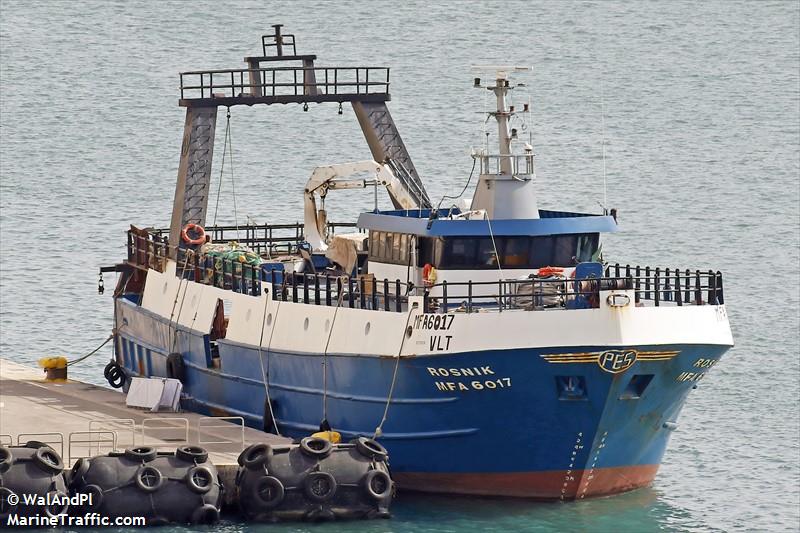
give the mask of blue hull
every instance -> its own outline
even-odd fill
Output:
[[[604,346],[486,351],[400,359],[393,394],[380,439],[390,452],[391,470],[402,488],[443,492],[522,496],[547,499],[571,499],[626,491],[652,482],[685,399],[699,378],[728,348],[717,345],[627,346],[640,353],[666,352],[675,354],[658,360],[638,360],[623,373],[611,374],[592,362],[555,362],[540,356],[572,352],[604,352]],[[125,300],[117,300],[118,317],[125,315],[117,346],[117,360],[137,376],[166,376],[166,355],[174,350],[184,355],[186,408],[212,414],[243,416],[249,425],[264,428],[266,390],[261,372],[267,375],[276,424],[281,434],[299,438],[317,430],[323,417],[345,437],[374,434],[384,414],[397,360],[372,356],[326,356],[325,366],[321,354],[271,352],[222,340],[218,341],[220,368],[213,368],[209,338],[180,328],[173,338],[165,320]],[[323,371],[327,366],[327,394]]]

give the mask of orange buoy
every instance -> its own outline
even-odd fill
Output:
[[[189,223],[181,230],[181,236],[185,243],[193,245],[198,245],[206,243],[206,234],[204,228],[198,224],[193,223]],[[194,232],[198,235],[193,238],[189,235],[190,231]]]

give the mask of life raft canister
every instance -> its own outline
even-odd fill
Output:
[[[204,228],[198,224],[193,223],[189,223],[181,230],[181,236],[184,242],[191,245],[200,245],[206,243],[206,234]],[[196,233],[196,237],[192,238],[189,233],[190,232]]]
[[[430,264],[426,263],[423,268],[422,277],[423,275],[423,280],[426,286],[431,286],[435,284],[437,279],[437,269]]]

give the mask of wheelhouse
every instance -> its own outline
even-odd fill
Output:
[[[421,285],[423,269],[436,268],[439,280],[466,281],[470,278],[481,280],[526,276],[544,267],[574,268],[578,263],[597,261],[600,251],[600,233],[616,232],[616,222],[612,216],[548,211],[540,210],[540,219],[518,220],[494,220],[480,219],[458,212],[450,212],[446,218],[437,218],[428,210],[398,210],[361,214],[358,227],[369,232],[367,269],[377,277],[399,278]]]

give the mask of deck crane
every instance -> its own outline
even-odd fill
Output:
[[[304,188],[304,212],[305,238],[315,251],[326,251],[328,246],[326,212],[324,208],[324,201],[328,191],[335,190],[362,189],[368,186],[385,186],[394,203],[403,209],[416,209],[420,207],[405,183],[397,177],[389,164],[382,164],[372,160],[361,161],[315,167]],[[354,174],[374,172],[375,179],[350,179]],[[316,202],[317,194],[322,201],[323,207],[318,210]]]

